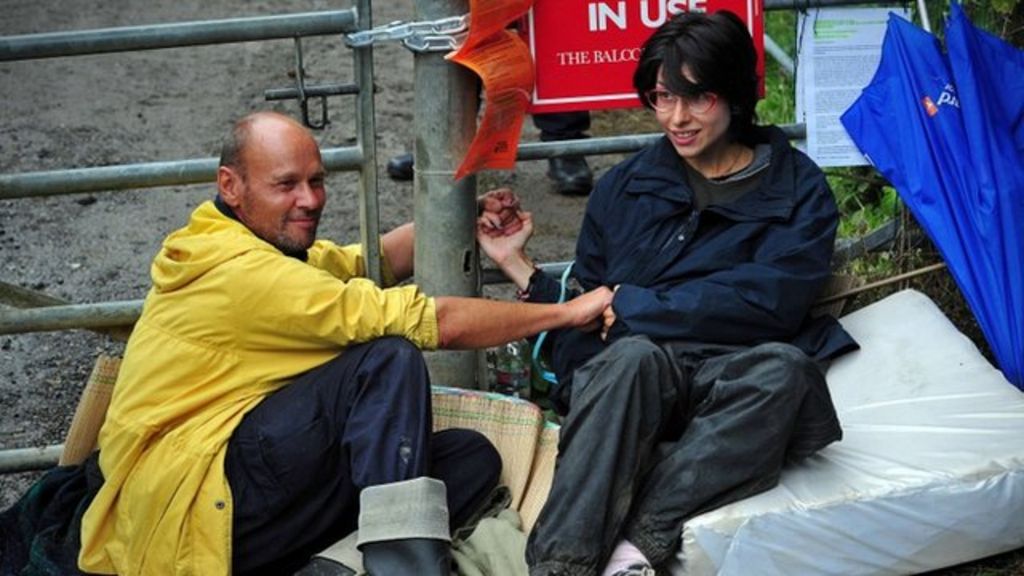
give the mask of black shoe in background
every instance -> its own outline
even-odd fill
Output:
[[[567,195],[588,195],[593,187],[593,174],[584,157],[580,156],[569,156],[567,157],[558,157],[549,159],[549,169],[547,174],[550,179],[554,181],[556,191],[560,194]]]
[[[398,181],[409,181],[413,179],[414,175],[414,158],[412,153],[405,153],[393,157],[389,160],[386,166],[387,173],[391,179]]]

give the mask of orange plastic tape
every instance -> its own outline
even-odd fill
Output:
[[[518,35],[506,29],[510,23],[522,17],[533,4],[533,0],[471,0],[469,32],[462,46],[446,58],[474,71],[481,79],[484,89],[483,118],[467,153],[455,175],[456,180],[483,169],[509,169],[514,166],[522,125],[534,86],[534,69],[532,57],[526,44]]]

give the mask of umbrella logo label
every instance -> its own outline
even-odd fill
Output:
[[[955,88],[952,84],[947,83],[944,87],[938,98],[937,103],[932,100],[930,96],[926,96],[922,99],[922,103],[929,117],[935,116],[939,111],[939,107],[946,105],[951,105],[959,109],[960,107]]]
[[[958,97],[957,98],[955,87],[951,84],[946,84],[939,98],[937,105],[941,106],[944,104],[949,104],[959,109],[960,107]]]

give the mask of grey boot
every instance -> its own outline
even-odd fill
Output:
[[[417,479],[365,488],[361,494],[358,546],[362,554],[363,565],[370,576],[451,576],[450,534],[445,486],[443,482],[430,478],[422,477]]]

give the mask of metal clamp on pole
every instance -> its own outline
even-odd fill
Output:
[[[296,61],[295,68],[295,72],[297,96],[300,104],[302,119],[303,123],[311,129],[318,130],[325,128],[329,122],[328,117],[326,95],[319,96],[321,111],[321,117],[319,122],[315,123],[310,120],[309,115],[309,106],[308,101],[311,95],[307,94],[307,89],[305,83],[302,46],[301,43],[301,37],[294,37]]]
[[[306,85],[302,48],[300,37],[295,37],[295,78],[296,84],[294,88],[269,89],[264,91],[264,98],[268,101],[293,99],[299,101],[303,124],[312,129],[323,129],[329,124],[327,108],[327,96],[358,94],[360,89],[356,84],[340,84]],[[320,100],[321,110],[321,116],[319,122],[314,123],[309,116],[309,101],[312,97]]]
[[[406,23],[397,21],[365,31],[356,32],[346,35],[346,44],[351,48],[359,48],[386,41],[401,41],[406,48],[414,52],[433,52],[454,50],[460,46],[468,33],[469,14],[460,16],[448,17],[432,21]]]
[[[349,83],[347,84],[329,84],[307,85],[304,88],[304,92],[307,97],[326,97],[358,94],[360,89],[356,84]],[[295,88],[277,88],[264,90],[264,97],[266,101],[294,100],[299,98],[299,90]]]

